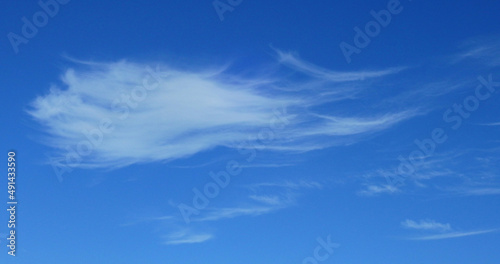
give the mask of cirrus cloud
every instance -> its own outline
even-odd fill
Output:
[[[288,66],[302,78],[290,79],[281,73],[271,73],[267,76],[245,76],[232,72],[226,67],[214,67],[193,71],[178,69],[165,64],[160,65],[154,70],[143,64],[124,61],[110,63],[78,62],[77,68],[64,71],[61,85],[53,85],[48,93],[34,99],[28,112],[46,130],[46,137],[41,140],[56,150],[55,160],[71,167],[104,168],[121,167],[136,163],[173,160],[186,157],[218,147],[237,148],[240,141],[256,142],[264,130],[272,140],[259,148],[281,152],[300,152],[353,143],[375,133],[389,128],[418,114],[414,109],[372,111],[351,111],[348,115],[334,104],[340,101],[347,103],[353,100],[353,95],[364,90],[358,86],[342,84],[364,84],[364,80],[397,73],[399,69],[353,72],[333,72],[303,61],[294,55],[279,51],[279,64]]]

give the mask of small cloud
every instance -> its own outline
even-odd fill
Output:
[[[472,39],[463,44],[463,51],[455,56],[453,62],[455,63],[460,62],[466,60],[473,60],[478,61],[486,65],[494,67],[500,65],[500,49],[499,42],[500,44],[500,39],[497,35],[496,37],[487,37]]]
[[[467,232],[455,232],[442,234],[425,236],[409,238],[407,239],[411,240],[436,240],[453,238],[457,238],[462,237],[471,236],[489,233],[496,232],[499,230],[497,229],[492,229],[488,230],[484,230]]]
[[[463,194],[466,195],[474,196],[493,195],[500,195],[500,188],[472,188],[460,192]]]
[[[384,185],[368,185],[365,190],[358,191],[358,195],[367,196],[373,196],[386,193],[392,194],[401,191],[395,186],[386,184]]]
[[[279,205],[281,202],[282,204],[282,200],[279,196],[273,195],[250,195],[249,198],[259,202],[271,205]]]
[[[169,221],[174,220],[176,219],[172,216],[153,216],[149,217],[138,217],[125,223],[121,224],[121,226],[131,226],[136,225],[140,223],[150,222],[163,221]]]
[[[213,221],[230,218],[234,218],[240,216],[256,216],[272,212],[283,207],[278,206],[250,206],[246,207],[242,206],[241,207],[223,208],[212,209],[209,213],[202,217],[194,220],[199,222],[206,221]]]
[[[274,212],[275,211],[290,207],[296,204],[297,197],[300,195],[299,189],[322,188],[322,185],[313,181],[299,181],[295,182],[289,181],[275,183],[269,182],[254,184],[247,186],[252,194],[248,195],[246,201],[236,206],[220,208],[208,208],[200,217],[192,219],[195,222],[214,221],[233,218],[243,216],[257,216]]]
[[[171,234],[164,237],[165,238],[165,242],[164,243],[168,245],[190,244],[197,243],[201,243],[209,240],[215,237],[211,234],[207,233],[195,233],[191,231],[186,229],[186,230],[179,231]]]
[[[363,71],[347,72],[331,71],[307,62],[302,60],[295,54],[291,52],[285,52],[275,49],[278,57],[278,61],[283,64],[289,67],[307,75],[320,79],[326,80],[334,82],[342,82],[362,80],[366,78],[371,78],[380,77],[393,74],[405,69],[401,67],[383,70],[373,71]]]
[[[260,164],[254,163],[256,164],[251,163],[253,164],[247,164],[239,166],[242,168],[277,168],[293,166],[295,165],[291,163],[278,163],[270,164],[272,163],[264,164]]]
[[[405,238],[411,240],[436,240],[462,237],[471,236],[489,233],[496,232],[500,229],[493,229],[473,231],[454,231],[449,223],[444,224],[437,222],[433,220],[420,220],[419,222],[407,219],[400,224],[405,228],[412,229],[417,231],[434,232],[439,232],[439,234],[424,235]]]
[[[404,221],[401,224],[403,227],[411,229],[424,230],[440,231],[442,232],[451,230],[451,228],[450,224],[444,224],[436,222],[433,220],[421,220],[418,222],[411,220],[408,219]]]
[[[173,216],[161,216],[159,217],[154,217],[150,219],[153,221],[159,221],[168,220],[172,220],[173,218]]]
[[[490,126],[500,126],[500,122],[494,122],[490,123],[483,124],[481,125]]]
[[[323,185],[317,182],[313,181],[301,181],[295,182],[289,181],[286,181],[282,182],[266,182],[254,184],[250,185],[249,188],[253,189],[265,187],[274,187],[297,190],[298,189],[320,189],[324,186]]]

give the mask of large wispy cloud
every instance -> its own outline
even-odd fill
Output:
[[[278,65],[286,66],[301,77],[292,78],[278,70],[265,76],[234,73],[228,67],[195,67],[199,70],[185,70],[160,63],[154,70],[145,64],[122,61],[109,63],[77,62],[74,68],[63,72],[60,85],[53,85],[47,94],[37,97],[31,104],[27,112],[46,130],[46,137],[40,140],[57,150],[53,161],[61,162],[72,167],[120,167],[135,163],[172,160],[185,157],[217,147],[236,148],[241,141],[257,141],[259,136],[272,134],[272,139],[260,148],[282,152],[307,151],[356,142],[373,133],[387,129],[418,114],[416,110],[410,109],[359,111],[353,108],[347,113],[336,107],[334,102],[352,100],[353,94],[361,92],[366,79],[381,77],[397,73],[400,69],[390,69],[375,71],[343,72],[329,71],[302,60],[292,53],[278,51]]]

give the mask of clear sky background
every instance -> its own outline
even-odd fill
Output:
[[[6,165],[0,193],[5,204],[0,212],[0,263],[253,263],[263,264],[294,263],[391,264],[496,263],[500,261],[499,167],[500,155],[500,4],[495,1],[246,1],[162,1],[30,1],[3,1],[0,49],[2,68],[2,154],[7,164],[7,151],[17,151],[17,257],[7,255],[7,179]]]

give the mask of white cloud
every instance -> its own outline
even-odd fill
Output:
[[[367,71],[345,72],[331,71],[299,59],[297,55],[289,52],[284,52],[279,50],[275,50],[278,56],[279,62],[291,68],[315,78],[326,80],[333,82],[342,82],[364,80],[365,78],[369,78],[380,77],[396,73],[404,69],[402,68],[395,68],[383,70],[375,71]]]
[[[229,218],[234,218],[240,216],[256,216],[264,214],[269,213],[278,209],[281,208],[278,204],[273,206],[251,206],[245,207],[245,206],[229,208],[218,208],[210,210],[203,216],[194,220],[195,221],[214,221]]]
[[[468,188],[470,189],[460,190],[459,193],[466,195],[476,196],[489,195],[500,195],[500,188]]]
[[[271,205],[277,205],[281,203],[282,201],[282,200],[279,196],[275,195],[252,195],[248,197],[259,202]]]
[[[382,185],[368,185],[364,190],[358,191],[358,194],[361,195],[368,196],[372,196],[381,194],[388,193],[392,194],[400,191],[397,187],[393,185],[384,184]]]
[[[195,228],[202,227],[206,228],[207,222],[214,222],[241,217],[249,216],[254,217],[272,213],[295,205],[301,189],[321,188],[323,186],[316,182],[303,180],[295,182],[289,181],[277,183],[271,183],[271,182],[255,184],[244,187],[252,193],[246,196],[246,199],[238,202],[234,206],[220,207],[212,207],[201,211],[198,217],[193,217],[191,222],[189,228]],[[190,243],[190,241],[202,242],[212,238],[211,233],[194,233],[189,229],[185,229],[180,232],[176,232],[171,236],[168,237],[169,244],[180,243]],[[170,217],[165,218],[170,219]]]
[[[247,164],[239,166],[242,168],[277,168],[293,166],[296,164],[288,163],[266,163],[268,164],[260,163],[254,163],[250,164]]]
[[[436,222],[433,220],[421,220],[418,222],[411,220],[407,219],[401,223],[402,226],[406,228],[420,230],[442,231],[440,232],[452,230],[450,224],[444,224]]]
[[[291,207],[297,204],[298,197],[302,194],[301,190],[322,188],[323,186],[317,182],[301,180],[303,181],[289,181],[274,183],[270,182],[254,184],[240,187],[251,194],[245,193],[244,199],[240,199],[231,206],[219,207],[211,207],[200,210],[196,217],[192,216],[191,222],[187,225],[179,213],[161,216],[142,217],[121,226],[128,226],[137,225],[144,222],[150,222],[156,226],[163,234],[168,234],[162,236],[164,244],[170,245],[200,243],[207,241],[214,238],[214,233],[210,226],[215,224],[214,222],[231,219],[239,217],[254,217],[272,213],[284,209]],[[173,202],[172,207],[177,207]]]
[[[500,194],[500,190],[496,181],[498,158],[498,147],[494,147],[469,149],[457,148],[452,151],[437,153],[437,152],[430,156],[424,156],[415,160],[412,164],[414,170],[412,174],[398,172],[402,163],[399,159],[395,165],[384,169],[372,170],[362,175],[362,184],[369,187],[357,193],[366,195],[381,194],[392,194],[400,192],[409,193],[416,193],[427,192],[430,190],[437,191],[437,193],[449,195],[495,195]],[[399,153],[407,153],[402,155],[409,163],[409,154],[417,147],[412,147],[405,151]],[[397,153],[392,157],[397,157]],[[479,162],[470,162],[476,160]]]
[[[123,224],[120,225],[123,226],[129,226],[136,225],[140,223],[148,222],[165,221],[174,220],[174,217],[172,216],[154,216],[156,217],[150,216],[152,217],[138,217]]]
[[[497,229],[492,229],[488,230],[484,230],[468,232],[455,232],[442,234],[425,236],[410,238],[408,239],[413,240],[436,240],[453,238],[457,238],[462,237],[471,236],[489,233],[496,232],[499,230]]]
[[[301,180],[303,181],[296,181],[270,182],[265,182],[249,185],[249,188],[253,189],[257,188],[268,187],[276,187],[290,189],[306,189],[315,188],[320,189],[324,186],[323,185],[317,182],[313,181],[307,181]]]
[[[297,197],[300,193],[300,189],[322,188],[322,185],[316,182],[310,181],[299,181],[295,182],[289,181],[275,183],[269,182],[254,184],[247,186],[252,193],[247,197],[246,201],[242,202],[238,206],[221,208],[211,208],[200,217],[193,220],[198,222],[205,221],[214,221],[224,219],[233,218],[241,216],[257,216],[274,212],[275,211],[290,207],[296,204]]]
[[[473,231],[453,231],[453,229],[449,223],[444,224],[437,222],[433,220],[425,220],[415,221],[408,219],[400,223],[405,228],[412,229],[417,231],[428,232],[439,232],[439,234],[425,235],[405,238],[411,240],[436,240],[462,237],[471,236],[489,233],[499,231],[499,229],[493,229]]]
[[[213,238],[214,238],[213,234],[207,233],[196,233],[188,229],[183,229],[185,230],[178,231],[168,235],[164,236],[165,241],[164,242],[165,244],[170,245],[188,244],[199,243],[207,241]]]
[[[500,122],[496,122],[492,123],[485,124],[483,125],[490,126],[500,126]]]
[[[243,77],[224,68],[193,71],[179,70],[163,64],[153,71],[145,65],[123,61],[112,63],[82,63],[75,69],[67,70],[62,77],[62,85],[54,85],[47,94],[36,98],[27,112],[44,127],[47,137],[39,139],[57,151],[55,161],[74,167],[119,167],[137,163],[175,160],[220,146],[234,148],[243,140],[257,142],[263,131],[275,133],[266,144],[260,144],[259,148],[283,152],[307,151],[356,142],[373,133],[387,129],[418,114],[415,110],[375,111],[369,114],[353,111],[347,116],[316,110],[320,105],[346,99],[352,93],[352,89],[344,89],[338,82],[359,81],[364,78],[379,77],[397,73],[394,69],[370,72],[332,72],[307,63],[290,54],[278,52],[281,62],[308,76],[303,80],[289,80],[278,73],[271,77]],[[110,123],[110,131],[98,130],[101,123]]]
[[[459,62],[465,60],[475,60],[489,66],[500,66],[500,49],[499,47],[500,39],[497,35],[496,37],[491,37],[475,38],[466,42],[462,45],[463,51],[456,55],[453,62]]]

